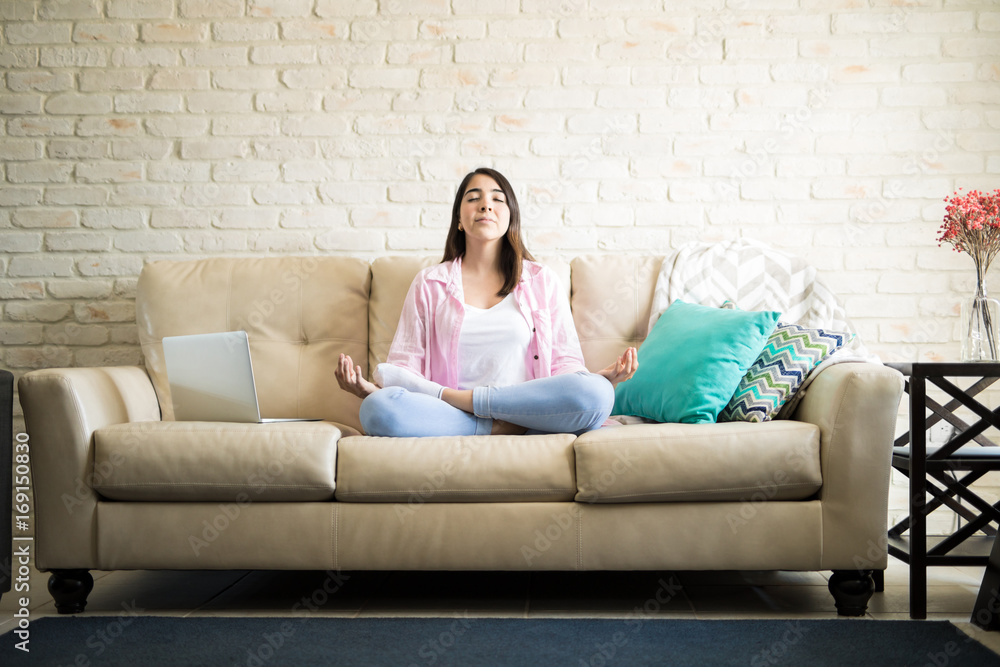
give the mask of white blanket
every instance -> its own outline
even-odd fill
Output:
[[[656,282],[649,325],[649,331],[672,301],[677,300],[719,308],[726,300],[732,301],[738,308],[749,311],[772,310],[781,311],[780,322],[834,331],[857,333],[835,294],[817,279],[817,270],[802,259],[776,250],[758,241],[741,239],[711,244],[693,243],[681,247],[665,259]],[[826,359],[812,371],[796,394],[794,403],[787,406],[789,413],[812,380],[823,369],[835,363],[851,361],[881,362],[877,356],[870,353],[856,334],[853,341]]]

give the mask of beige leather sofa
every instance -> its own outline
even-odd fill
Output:
[[[897,372],[876,364],[841,363],[824,370],[807,391],[791,421],[700,425],[641,424],[606,427],[578,437],[563,435],[407,439],[371,438],[359,433],[358,399],[339,390],[332,371],[339,352],[349,353],[366,370],[385,358],[409,282],[432,259],[311,257],[307,258],[234,258],[148,264],[138,282],[137,321],[146,367],[45,369],[23,375],[18,388],[30,437],[37,518],[36,566],[52,573],[50,584],[60,612],[80,612],[93,585],[90,569],[543,570],[834,570],[830,585],[841,614],[862,614],[873,589],[871,572],[884,570],[890,449],[903,380]],[[323,422],[252,424],[174,422],[161,345],[163,336],[240,329],[248,331],[263,415],[321,417]],[[642,343],[661,257],[587,256],[549,263],[571,288],[571,302],[586,361],[593,370],[604,367],[627,346]]]

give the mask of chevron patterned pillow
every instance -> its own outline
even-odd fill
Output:
[[[727,406],[720,413],[718,421],[740,421],[759,422],[771,420],[785,403],[790,400],[811,371],[827,357],[853,339],[854,334],[806,328],[799,325],[779,323],[756,360],[750,367]]]

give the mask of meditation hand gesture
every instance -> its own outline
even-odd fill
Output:
[[[355,366],[353,361],[350,356],[341,353],[339,356],[339,362],[335,372],[335,376],[341,388],[363,399],[378,390],[379,386],[364,379],[360,365]]]
[[[633,347],[629,347],[617,360],[604,369],[597,373],[605,377],[615,386],[619,383],[631,378],[638,368],[637,350]]]

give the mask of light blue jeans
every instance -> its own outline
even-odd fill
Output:
[[[600,427],[610,414],[614,404],[614,387],[604,376],[582,371],[501,387],[486,386],[473,389],[474,415],[458,409],[437,398],[396,387],[379,389],[364,399],[360,409],[361,424],[368,436],[415,437],[465,435],[487,435],[491,432],[493,420],[502,420],[525,427],[528,433],[572,433],[577,435]]]

